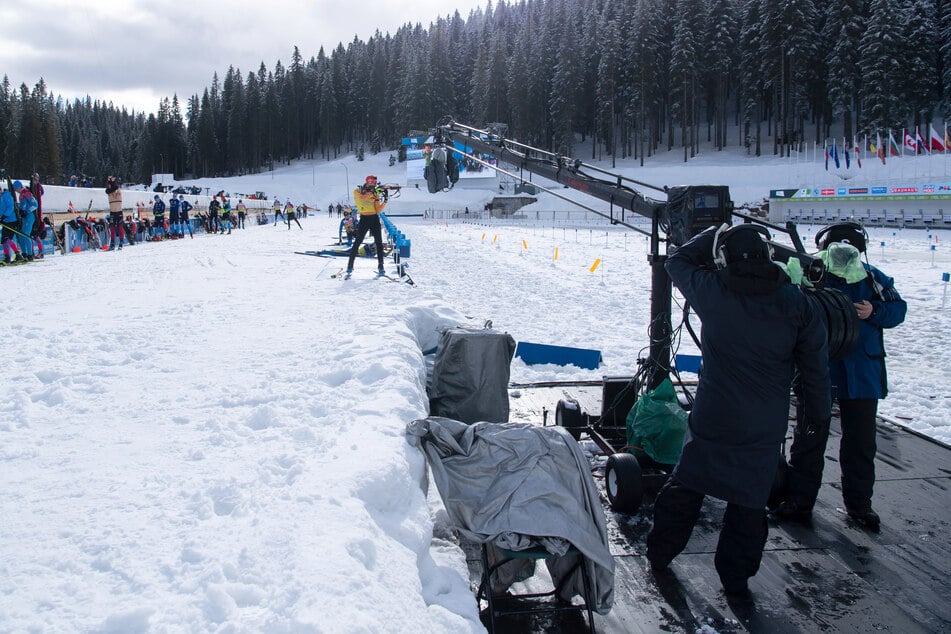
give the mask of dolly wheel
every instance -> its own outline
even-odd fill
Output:
[[[640,465],[635,456],[629,453],[614,453],[608,459],[605,472],[605,486],[611,507],[615,511],[631,514],[636,513],[641,504],[643,497],[643,485]]]
[[[555,424],[564,428],[577,440],[579,440],[582,432],[586,426],[584,418],[578,401],[573,399],[563,399],[558,401],[555,412]]]

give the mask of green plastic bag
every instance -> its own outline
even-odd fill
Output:
[[[628,414],[626,421],[627,441],[631,454],[645,454],[656,462],[663,464],[676,464],[680,458],[687,425],[688,415],[678,402],[675,389],[670,379],[666,378],[657,388],[642,395]]]

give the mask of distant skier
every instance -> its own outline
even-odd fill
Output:
[[[174,194],[173,194],[168,204],[169,216],[169,239],[178,239],[180,236],[180,211],[181,203],[178,197]]]
[[[193,209],[193,205],[191,204],[185,199],[183,194],[179,195],[180,203],[180,227],[182,230],[179,237],[184,238],[184,230],[186,227],[192,240],[194,237],[189,217],[189,212]]]
[[[161,241],[165,235],[165,220],[166,204],[157,193],[152,200],[154,200],[152,208],[153,215],[152,236],[153,241]]]
[[[219,213],[221,209],[221,204],[218,200],[217,195],[215,195],[209,205],[208,211],[207,230],[210,233],[218,233],[220,229],[219,217]]]
[[[226,229],[229,236],[232,229],[232,212],[230,202],[227,198],[224,198],[221,212],[222,224],[221,232],[224,233]]]
[[[339,225],[338,238],[338,244],[342,243],[344,234],[346,236],[347,246],[352,246],[354,237],[356,232],[357,224],[350,210],[344,211],[344,216]]]
[[[274,226],[276,226],[279,215],[284,221],[284,219],[282,212],[282,207],[279,199],[275,199],[273,204],[274,222]]]
[[[286,218],[286,222],[288,226],[288,230],[292,229],[291,228],[291,221],[294,221],[302,231],[302,227],[297,217],[295,208],[292,202],[288,201],[284,206],[284,210]]]
[[[245,221],[247,213],[247,207],[243,200],[244,199],[240,199],[236,206],[237,218],[237,228],[241,229],[245,229]]]
[[[125,234],[122,212],[122,199],[121,190],[115,176],[110,175],[107,179],[105,190],[109,202],[110,250],[119,249],[121,251]]]

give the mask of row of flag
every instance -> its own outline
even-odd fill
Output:
[[[884,166],[888,157],[900,157],[908,153],[913,155],[939,153],[946,154],[951,152],[951,141],[948,124],[946,122],[943,135],[939,134],[932,124],[928,126],[927,140],[919,129],[901,131],[901,144],[897,141],[892,130],[888,130],[886,137],[877,132],[874,140],[864,136],[864,142],[859,142],[855,137],[850,145],[844,137],[841,146],[846,169],[850,169],[853,158],[858,168],[862,167],[862,148],[881,160]],[[829,170],[830,161],[837,169],[841,169],[842,163],[836,139],[832,139],[831,144],[825,144],[825,169]]]

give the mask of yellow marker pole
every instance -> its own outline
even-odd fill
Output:
[[[558,247],[555,247],[554,254],[554,261],[557,261],[559,256],[559,251]]]
[[[498,235],[497,234],[493,236],[493,244],[497,244]]]
[[[589,270],[593,274],[601,264],[601,258],[597,258],[592,265]]]
[[[486,234],[484,231],[481,238],[483,242],[484,242],[486,238]]]
[[[526,240],[523,239],[522,242],[523,249],[527,252],[528,248]]]

